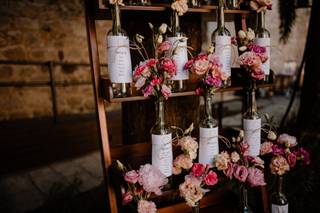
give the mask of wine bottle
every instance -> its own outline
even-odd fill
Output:
[[[248,91],[248,102],[247,111],[244,113],[243,118],[244,139],[249,145],[249,155],[254,156],[258,156],[260,152],[261,140],[261,118],[257,111],[257,106],[255,96],[255,90],[253,89]]]
[[[130,96],[130,84],[132,81],[132,71],[131,58],[129,46],[129,39],[125,31],[121,28],[120,13],[120,9],[118,4],[114,4],[112,10],[112,21],[113,19],[112,29],[108,32],[107,37],[107,45],[108,63],[108,67],[109,77],[112,84],[113,92],[114,97],[123,97]]]
[[[172,77],[173,83],[173,91],[181,91],[186,89],[185,81],[189,79],[189,74],[188,70],[184,69],[184,66],[188,60],[187,43],[187,39],[184,33],[182,32],[181,31],[179,17],[178,13],[175,11],[173,11],[171,21],[171,32],[170,36],[169,36],[165,39],[170,42],[173,46],[171,50],[169,50],[168,54],[173,54],[173,59],[175,62],[177,67],[176,71],[176,75]]]
[[[276,192],[271,195],[271,200],[272,206],[271,204],[272,213],[288,213],[288,202],[286,197],[284,193],[282,192],[283,178],[282,176],[277,176],[277,188]]]
[[[156,103],[156,117],[157,115],[156,124],[152,127],[151,131],[152,137],[152,165],[159,169],[166,177],[168,177],[172,175],[173,162],[172,143],[171,144],[172,137],[172,133],[165,123],[165,118],[164,113],[165,113],[164,109],[165,105],[163,98],[160,98]]]
[[[260,46],[266,47],[266,48],[268,59],[265,63],[262,64],[262,69],[265,75],[264,81],[267,82],[269,81],[270,69],[270,33],[265,27],[265,12],[262,11],[262,12],[257,13],[257,26],[255,31],[256,36],[255,43],[256,44]]]
[[[203,118],[200,122],[199,141],[199,163],[212,165],[215,157],[219,152],[218,135],[218,124],[217,120],[214,119],[212,115],[212,96],[209,94],[205,94],[204,97],[205,114]]]
[[[227,28],[225,27],[224,16],[224,4],[223,0],[219,0],[219,3],[217,17],[217,26],[216,30],[212,33],[211,40],[212,38],[212,43],[215,49],[215,53],[219,58],[222,65],[222,69],[223,73],[227,78],[228,79],[223,82],[224,87],[230,86],[231,84],[231,54],[232,50],[231,43],[231,35]]]

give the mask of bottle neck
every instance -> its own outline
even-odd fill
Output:
[[[204,98],[205,110],[205,114],[206,118],[212,118],[212,96],[208,94],[205,94]]]
[[[277,176],[277,194],[283,194],[283,176]]]
[[[257,27],[258,31],[260,29],[265,29],[265,12],[261,11],[262,12],[257,13]]]
[[[173,11],[172,16],[171,22],[172,32],[173,36],[175,36],[181,31],[180,26],[179,16],[177,12],[175,11]]]
[[[157,123],[161,128],[165,126],[165,118],[164,114],[165,114],[164,104],[165,104],[163,99],[160,98],[156,103],[157,120]]]
[[[223,1],[221,0],[219,0],[218,11],[217,17],[217,21],[218,29],[223,29],[225,27],[224,12],[224,8]]]
[[[255,94],[255,89],[251,89],[253,90],[249,90],[248,93],[248,107],[247,111],[249,114],[250,115],[255,114],[253,113],[257,113],[257,106]]]
[[[244,210],[248,208],[248,195],[247,188],[245,186],[241,186],[241,190],[240,188],[241,192],[240,191],[241,195],[240,193],[241,198],[242,206],[244,209],[242,210],[246,211]]]
[[[118,4],[114,4],[114,7],[112,9],[112,20],[113,18],[112,32],[115,36],[116,35],[120,33],[121,33],[121,29],[120,8]]]

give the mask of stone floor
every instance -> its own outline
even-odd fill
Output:
[[[100,156],[98,151],[97,151],[90,154],[74,159],[63,162],[59,162],[40,168],[28,171],[22,171],[18,173],[3,177],[0,177],[0,211],[2,206],[7,206],[7,209],[11,208],[13,212],[27,212],[41,206],[55,190],[73,185],[77,193],[84,192],[96,187],[102,183],[103,179]],[[275,117],[279,122],[287,106],[289,99],[288,97],[280,96],[273,96],[275,97],[264,99],[258,99],[258,105],[260,112],[267,112]],[[241,114],[223,118],[223,125],[240,125]],[[225,105],[228,109],[241,111],[241,103],[239,102],[232,102]]]

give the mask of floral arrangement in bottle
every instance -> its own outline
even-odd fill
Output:
[[[149,57],[143,43],[144,36],[137,34],[134,40],[131,45],[132,49],[136,49],[140,54],[144,61],[140,62],[136,67],[134,71],[133,78],[135,82],[135,87],[143,92],[144,97],[153,96],[157,99],[162,98],[167,99],[171,93],[171,81],[172,77],[176,74],[176,66],[174,62],[171,57],[164,54],[173,46],[168,42],[163,40],[163,36],[167,30],[167,25],[163,24],[155,31],[154,26],[150,23],[148,24],[153,32],[153,43],[155,55],[154,58],[149,58]]]
[[[123,205],[127,205],[132,204],[136,205],[137,211],[139,213],[156,213],[157,211],[155,203],[149,200],[151,195],[153,194],[157,195],[161,195],[162,193],[161,189],[168,183],[168,179],[156,168],[149,164],[147,164],[140,166],[139,170],[129,170],[119,161],[117,161],[117,166],[124,180],[125,185],[121,186],[122,196],[122,201]]]
[[[265,78],[264,73],[262,68],[262,64],[266,62],[268,59],[266,48],[253,43],[255,39],[255,34],[253,30],[249,28],[248,29],[247,31],[240,30],[236,38],[232,40],[234,45],[238,46],[239,52],[241,53],[239,57],[239,61],[240,65],[246,69],[247,73],[246,72],[248,78],[252,81],[261,80]]]
[[[250,0],[249,5],[250,3],[250,8],[253,10],[257,11],[257,13],[268,10],[271,10],[272,8],[272,0]]]
[[[209,52],[203,52],[194,57],[187,62],[185,66],[185,69],[189,70],[191,73],[196,74],[199,78],[200,76],[201,80],[196,88],[196,93],[197,95],[201,95],[208,94],[213,95],[216,90],[217,89],[222,87],[222,83],[226,78],[223,74],[222,69],[221,71],[222,65],[220,62],[218,57],[214,54],[212,50],[207,51]]]

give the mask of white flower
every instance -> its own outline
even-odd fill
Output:
[[[138,43],[142,43],[144,38],[145,37],[139,34],[136,34],[136,40]]]
[[[150,29],[153,29],[154,28],[153,24],[149,22],[148,24],[149,24]]]
[[[243,52],[248,49],[247,48],[246,46],[242,46],[238,48],[240,49],[239,50],[242,52]]]
[[[162,34],[165,34],[167,30],[167,26],[168,28],[167,24],[164,23],[163,22],[159,28],[159,32]]]
[[[161,35],[159,35],[157,39],[157,44],[158,44],[162,43],[163,40],[163,36]]]
[[[246,37],[246,33],[242,30],[241,29],[238,33],[238,37],[241,39],[245,39]]]
[[[231,161],[234,163],[238,162],[240,159],[240,157],[238,153],[234,151],[234,152],[231,153]]]
[[[248,28],[247,34],[247,38],[250,42],[251,41],[255,38],[255,34],[253,30],[250,28]]]
[[[277,136],[275,133],[276,132],[270,131],[269,130],[267,137],[269,140],[276,140]]]

